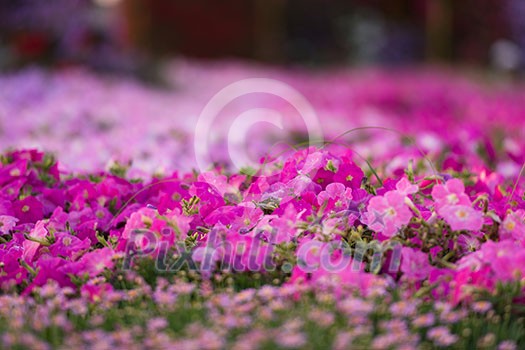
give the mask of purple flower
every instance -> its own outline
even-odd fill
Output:
[[[449,329],[443,326],[439,326],[428,330],[427,335],[428,339],[434,342],[438,346],[450,346],[457,342],[459,337],[455,335],[450,333]]]

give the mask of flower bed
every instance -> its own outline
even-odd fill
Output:
[[[424,80],[423,96],[407,100],[402,91],[414,91],[416,81],[395,88],[387,83],[369,89],[362,99],[386,110],[380,118],[406,131],[400,134],[380,128],[361,130],[358,138],[312,146],[265,158],[265,168],[232,170],[228,164],[220,164],[206,172],[145,173],[117,162],[104,170],[68,171],[49,153],[25,149],[7,151],[1,156],[0,181],[0,287],[0,335],[4,347],[21,348],[219,348],[352,348],[395,349],[452,347],[459,348],[515,349],[525,346],[523,295],[525,270],[525,193],[519,175],[523,154],[520,130],[504,123],[524,119],[520,91],[493,92],[492,100],[481,99],[484,93],[456,82],[450,84],[469,97],[470,107],[464,109],[448,100],[444,89],[433,90],[431,81]],[[442,120],[425,121],[426,115],[443,115]],[[96,137],[96,131],[79,130],[84,137]],[[429,128],[450,124],[447,133]],[[497,122],[486,116],[497,113],[503,117]],[[473,114],[479,115],[478,124],[471,124]],[[345,118],[333,116],[334,124]]]

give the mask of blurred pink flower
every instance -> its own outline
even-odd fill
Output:
[[[416,193],[419,189],[420,188],[416,185],[412,184],[407,178],[403,177],[402,179],[397,182],[396,187],[397,192],[406,196],[407,195]]]
[[[4,235],[7,234],[15,227],[18,220],[17,218],[12,216],[6,215],[0,215],[0,235]]]
[[[525,210],[521,209],[516,210],[516,211],[508,213],[500,227],[501,238],[506,239],[511,238],[522,243],[525,243]]]
[[[439,214],[441,208],[448,205],[461,205],[470,206],[471,202],[467,195],[464,193],[465,189],[462,181],[458,179],[449,179],[445,185],[439,184],[435,185],[432,190],[432,196],[435,201],[435,207]]]
[[[447,223],[451,226],[452,230],[470,230],[475,231],[481,229],[483,224],[483,214],[480,212],[474,209],[469,205],[447,205],[440,208],[439,214],[445,219]]]
[[[402,255],[401,270],[406,278],[410,280],[422,280],[427,278],[432,268],[430,264],[428,254],[422,252],[408,247],[402,247]]]
[[[397,233],[404,225],[408,224],[412,217],[412,213],[409,208],[405,203],[405,195],[396,191],[389,191],[383,196],[377,196],[370,199],[367,209],[367,223],[370,228],[376,232],[380,232],[387,237],[391,237]]]

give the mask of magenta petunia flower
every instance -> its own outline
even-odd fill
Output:
[[[344,159],[344,161],[339,167],[337,171],[333,176],[333,181],[343,183],[344,185],[353,189],[357,189],[360,188],[361,182],[364,176],[363,171],[355,164],[348,159]]]
[[[16,282],[18,284],[26,279],[27,271],[28,270],[24,269],[18,261],[22,257],[23,253],[23,249],[17,241],[12,240],[0,249],[0,263],[2,266],[2,272],[0,275],[0,285],[4,285],[8,283]]]
[[[62,287],[66,286],[70,287],[74,286],[69,275],[74,272],[74,267],[77,263],[70,262],[61,258],[46,256],[39,259],[36,263],[37,274],[32,283],[26,290],[26,292],[30,292],[35,286],[43,286],[50,280],[56,281]]]
[[[65,232],[59,232],[55,234],[55,238],[56,242],[49,247],[49,251],[53,256],[58,257],[63,257],[71,259],[73,261],[77,260],[81,255],[88,251],[91,246],[91,241],[87,238],[82,240],[75,236]]]
[[[242,206],[223,206],[216,209],[207,216],[204,220],[205,223],[212,226],[218,223],[225,225],[229,225],[231,229],[240,233],[245,233],[252,229],[256,225],[263,215],[263,211],[253,205],[249,206]]]
[[[209,184],[205,182],[194,182],[190,187],[189,194],[198,198],[200,202],[195,206],[201,216],[204,217],[210,213],[217,208],[225,204],[223,197]]]
[[[339,271],[332,271],[321,264],[318,268],[308,274],[300,267],[296,265],[292,271],[292,275],[288,283],[307,283],[322,288],[323,285],[332,287],[337,298],[340,298],[343,294],[344,288],[351,288],[356,290],[365,295],[371,291],[373,285],[381,283],[382,279],[376,275],[364,272],[359,270],[357,271],[351,268],[346,268]]]
[[[35,223],[39,220],[43,219],[44,216],[42,203],[35,197],[30,196],[18,201],[15,201],[13,204],[14,216],[18,217],[20,223]]]
[[[11,182],[16,179],[27,176],[28,174],[28,161],[24,159],[19,159],[21,160],[16,160],[12,163],[8,165],[4,166],[0,169],[0,185],[4,185]]]
[[[92,302],[98,302],[102,301],[102,298],[113,292],[113,288],[111,284],[107,283],[93,284],[95,283],[89,283],[81,286],[81,293],[82,297]]]
[[[82,266],[82,271],[78,271],[82,273],[88,272],[91,277],[94,277],[106,269],[110,269],[114,266],[114,262],[113,258],[116,253],[111,249],[106,247],[104,248],[95,250],[84,255],[82,257],[79,261],[80,265],[78,266]]]

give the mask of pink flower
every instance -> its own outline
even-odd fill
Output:
[[[81,287],[81,294],[83,298],[87,299],[92,302],[97,302],[102,301],[103,297],[113,292],[113,288],[111,284],[107,283],[96,284],[92,283],[88,283]]]
[[[254,231],[265,238],[269,243],[278,244],[288,242],[294,238],[299,231],[297,228],[297,222],[301,221],[301,217],[306,210],[298,210],[294,205],[295,202],[291,202],[279,208],[279,215],[267,215],[259,222]]]
[[[97,275],[106,269],[111,269],[114,265],[113,257],[115,253],[112,249],[106,247],[104,248],[95,250],[84,255],[82,257],[79,262],[83,268],[83,272],[88,272],[91,277],[93,277]]]
[[[331,271],[331,269],[326,269],[322,264],[308,274],[304,269],[297,265],[293,268],[291,277],[288,281],[288,284],[309,284],[321,289],[329,287],[332,288],[337,298],[339,298],[348,292],[348,288],[359,291],[365,296],[372,290],[371,286],[380,286],[383,284],[384,280],[376,275],[364,272],[365,271],[357,271],[350,267],[339,271]]]
[[[404,225],[408,224],[413,214],[405,203],[405,196],[397,191],[389,191],[383,196],[377,196],[370,199],[367,209],[367,217],[366,219],[369,227],[376,232],[380,232],[387,237],[391,237],[397,233]]]
[[[497,350],[516,350],[518,349],[517,345],[514,341],[510,340],[505,340],[498,344]]]
[[[500,228],[501,233],[501,237],[505,239],[512,238],[520,242],[525,242],[525,210],[520,209],[514,212],[510,212],[505,218]]]
[[[40,245],[38,242],[26,239],[23,243],[23,248],[24,250],[23,255],[23,259],[28,262],[32,261]],[[42,220],[37,222],[35,226],[28,235],[37,240],[44,240],[48,233],[48,232],[45,226],[46,222]]]
[[[0,263],[2,266],[2,273],[0,273],[0,286],[10,283],[14,283],[19,284],[26,279],[27,271],[26,269],[22,267],[18,260],[22,257],[23,253],[22,248],[14,239],[3,246],[0,250]]]
[[[198,209],[198,213],[203,217],[207,216],[210,213],[217,208],[225,205],[223,197],[209,184],[205,182],[194,182],[190,187],[188,191],[191,196],[195,196],[199,198],[199,202],[194,209]]]
[[[74,271],[76,263],[73,263],[58,257],[45,256],[39,259],[36,263],[37,276],[33,280],[32,284],[23,292],[28,293],[36,286],[41,286],[46,284],[50,280],[56,281],[60,286],[65,287],[63,286],[73,287],[70,276]]]
[[[447,223],[451,226],[452,230],[470,230],[475,231],[481,229],[484,221],[482,213],[475,210],[469,205],[446,205],[439,210],[439,214],[445,219]]]
[[[325,191],[320,192],[317,198],[319,206],[326,205],[325,211],[326,210],[328,211],[333,210],[339,211],[347,209],[352,199],[352,190],[346,187],[340,183],[332,183],[327,186]]]
[[[59,232],[55,234],[56,242],[49,247],[50,254],[56,257],[60,256],[62,257],[66,257],[74,261],[78,259],[85,252],[89,250],[91,244],[90,240],[86,238],[82,240],[75,236],[65,232]]]
[[[492,290],[497,282],[501,281],[505,282],[519,280],[525,276],[525,252],[521,246],[510,240],[506,240],[498,242],[488,241],[483,244],[479,250],[464,257],[457,262],[457,268],[454,278],[454,290],[453,297],[455,303],[469,296],[468,287],[473,286]]]
[[[472,287],[483,288],[491,290],[495,282],[491,273],[489,266],[484,266],[478,269],[471,269],[470,267],[462,268],[460,264],[454,274],[453,281],[449,284],[452,289],[450,296],[454,304],[456,304],[463,300],[468,300],[472,298],[472,294],[471,291]]]
[[[431,266],[429,262],[428,255],[418,250],[413,249],[408,247],[402,247],[402,257],[401,270],[406,278],[410,279],[421,280],[428,278],[431,268]]]
[[[128,220],[122,234],[122,239],[128,239],[133,236],[134,231],[138,229],[150,228],[157,215],[157,211],[153,209],[149,208],[141,208],[132,214]]]
[[[467,195],[464,193],[465,189],[462,181],[458,179],[449,179],[444,186],[440,184],[434,186],[432,190],[432,196],[435,201],[435,208],[441,216],[440,209],[443,207],[449,205],[461,205],[470,206],[471,202]]]
[[[18,219],[14,217],[6,215],[0,215],[0,235],[4,235],[9,233],[16,225],[16,223]]]
[[[449,329],[443,326],[439,326],[429,330],[427,333],[427,337],[434,342],[437,346],[443,346],[443,347],[452,345],[458,341],[458,336],[450,333]]]
[[[205,182],[209,184],[216,191],[223,197],[228,193],[235,194],[239,192],[238,187],[242,182],[238,183],[237,184],[238,180],[244,180],[245,176],[239,176],[234,180],[236,180],[235,184],[229,183],[228,178],[224,175],[215,173],[210,171],[211,172],[204,172],[198,176],[198,181]]]
[[[397,192],[406,196],[407,195],[416,193],[419,189],[417,185],[412,184],[407,178],[403,178],[396,184],[396,188]]]
[[[333,181],[342,183],[346,186],[350,187],[354,189],[360,189],[361,182],[364,176],[363,171],[356,165],[351,161],[349,157],[344,157],[343,159],[344,161],[339,167],[337,171],[333,176]]]
[[[226,226],[228,225],[231,229],[240,233],[245,233],[252,229],[259,221],[263,215],[263,211],[259,208],[250,206],[242,206],[223,206],[216,209],[207,216],[204,220],[205,223],[210,226],[220,223]]]
[[[522,279],[525,275],[525,250],[519,245],[514,242],[506,240],[506,241],[495,242],[489,241],[483,244],[481,249],[479,252],[479,256],[483,263],[490,266],[495,275],[498,280],[506,280],[506,281]]]

